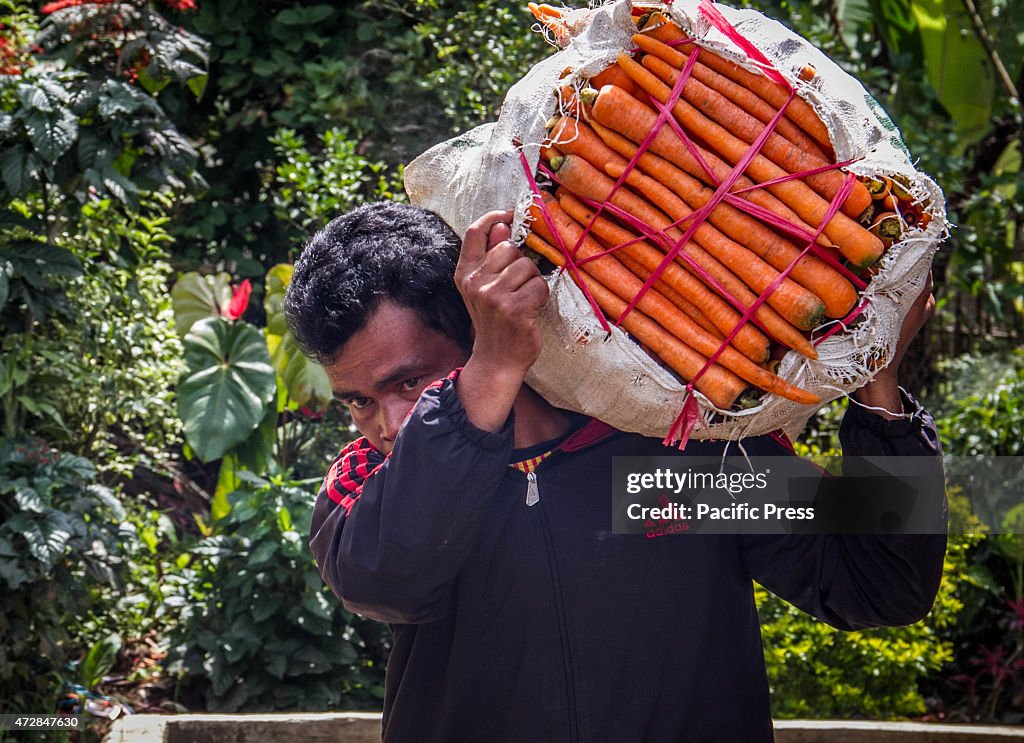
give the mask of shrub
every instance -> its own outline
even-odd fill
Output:
[[[892,718],[923,714],[928,707],[919,685],[928,675],[936,672],[952,659],[953,645],[949,633],[964,605],[964,592],[971,590],[967,552],[978,539],[961,537],[950,542],[944,567],[944,575],[934,607],[924,620],[911,626],[844,632],[835,629],[802,612],[759,587],[755,591],[762,628],[766,662],[772,693],[773,715],[780,718],[807,717],[851,717]]]
[[[183,675],[183,691],[199,694],[210,711],[263,710],[314,710],[379,707],[383,694],[382,684],[388,637],[386,626],[350,615],[327,591],[311,557],[306,539],[312,510],[311,483],[268,481],[243,472],[244,487],[230,494],[231,511],[218,524],[221,534],[202,539],[191,551],[196,578],[183,598],[182,623],[173,634],[172,670]]]
[[[121,587],[125,566],[121,544],[128,536],[122,525],[126,513],[110,491],[95,482],[96,470],[89,461],[51,448],[39,439],[0,439],[0,591],[0,713],[54,710],[57,680],[67,661],[77,658],[80,650],[91,642],[79,634],[81,619],[94,608],[97,591]]]

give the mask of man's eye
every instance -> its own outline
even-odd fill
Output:
[[[349,407],[358,410],[368,407],[372,402],[369,398],[363,397],[357,397],[345,401]]]
[[[402,391],[412,391],[418,388],[422,381],[423,377],[415,377],[402,382]]]

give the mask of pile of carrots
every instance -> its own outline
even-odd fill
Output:
[[[575,254],[572,274],[609,318],[616,321],[652,355],[724,411],[733,408],[750,387],[804,404],[818,404],[821,399],[774,374],[773,366],[788,349],[816,359],[810,332],[829,320],[845,318],[859,301],[855,283],[909,227],[926,224],[927,215],[901,182],[861,178],[848,185],[845,172],[825,167],[836,163],[828,130],[807,102],[795,96],[777,117],[791,95],[783,86],[701,47],[671,112],[675,120],[662,122],[652,100],[665,105],[696,47],[681,28],[657,11],[639,17],[634,54],[623,53],[582,91],[567,87],[559,91],[560,113],[549,122],[549,141],[542,151],[542,175],[550,175],[550,187],[533,206],[526,246],[558,267],[567,263],[559,244]],[[713,200],[721,182],[733,178],[732,188],[694,229],[692,214]],[[776,125],[738,178],[730,173],[775,118]],[[557,23],[557,9],[529,4],[541,23]],[[749,322],[740,324],[743,313],[774,285]],[[817,237],[815,249],[800,255],[830,212],[834,212]],[[692,234],[672,261],[665,257],[688,231]],[[844,189],[848,192],[837,210],[829,205]],[[656,270],[657,281],[636,299]],[[793,179],[779,180],[808,170],[815,173]],[[689,136],[689,145],[676,132],[677,125]]]

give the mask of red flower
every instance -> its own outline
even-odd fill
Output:
[[[238,287],[234,289],[232,297],[227,307],[222,310],[222,315],[226,318],[233,320],[239,319],[246,312],[252,289],[250,279],[245,279]]]
[[[298,408],[299,414],[305,418],[311,420],[318,420],[322,418],[327,409],[326,407],[316,410],[304,405]]]
[[[195,10],[197,6],[196,5],[195,0],[164,0],[165,4],[171,8],[183,12]]]
[[[108,4],[114,0],[56,0],[41,7],[40,12],[46,15],[71,7],[92,4],[97,5],[104,4]]]

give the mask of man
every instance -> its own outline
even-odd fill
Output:
[[[945,535],[681,536],[655,539],[611,533],[611,457],[673,455],[658,442],[550,406],[522,382],[541,349],[537,318],[548,291],[537,269],[509,240],[511,213],[488,213],[470,227],[462,243],[436,215],[414,207],[377,203],[336,219],[313,239],[297,263],[284,310],[300,345],[324,364],[337,397],[348,405],[363,437],[344,449],[333,465],[316,502],[309,539],[322,576],[349,609],[391,624],[395,642],[387,670],[384,741],[513,741],[527,743],[582,741],[771,741],[768,688],[751,581],[757,580],[786,600],[839,628],[912,623],[927,614],[937,589],[945,547]],[[927,291],[909,316],[894,363],[859,393],[861,406],[851,406],[840,430],[848,454],[940,456],[931,418],[897,388],[895,374],[903,349],[927,316]],[[745,441],[748,454],[792,456],[792,452],[768,436]],[[685,454],[721,454],[723,443],[692,441]],[[936,491],[929,506],[941,514],[945,495]]]

